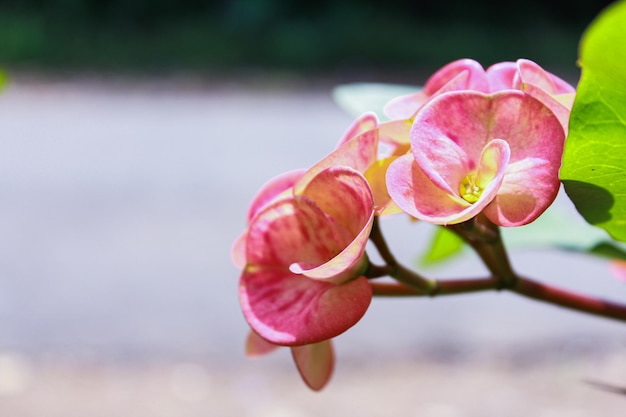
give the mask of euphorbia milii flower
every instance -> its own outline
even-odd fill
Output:
[[[371,228],[374,214],[373,196],[365,178],[357,171],[346,166],[326,168],[312,177],[302,189],[294,187],[293,194],[277,199],[259,210],[251,220],[245,240],[246,265],[240,279],[240,299],[245,318],[256,333],[269,342],[281,345],[301,345],[317,343],[331,338],[345,331],[359,320],[368,308],[371,298],[371,288],[367,279],[361,275],[368,262],[364,252]]]
[[[560,184],[558,173],[561,163],[565,134],[557,117],[541,102],[520,91],[506,90],[490,95],[472,91],[448,92],[433,99],[417,113],[410,134],[411,152],[393,162],[387,171],[387,182],[390,195],[399,207],[416,218],[435,224],[451,224],[463,222],[482,212],[495,224],[503,226],[519,226],[533,221],[552,203],[558,192]]]

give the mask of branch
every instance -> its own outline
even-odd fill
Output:
[[[545,302],[581,312],[612,319],[620,321],[626,321],[626,307],[625,305],[578,293],[566,290],[518,276],[516,285],[510,290],[523,296],[536,300]]]

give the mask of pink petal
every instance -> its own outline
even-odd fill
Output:
[[[462,213],[461,217],[466,216],[472,217],[480,212],[475,210],[473,205],[459,197],[435,185],[424,173],[414,159],[412,155],[408,154],[395,160],[389,167],[387,171],[387,186],[392,199],[399,208],[413,217],[429,222],[437,220],[444,224],[450,223]]]
[[[255,357],[264,355],[272,352],[276,350],[280,346],[269,342],[261,337],[253,331],[250,331],[247,337],[245,347],[246,355],[249,357]]]
[[[451,194],[455,193],[462,178],[477,167],[480,156],[486,143],[491,139],[489,130],[492,117],[491,99],[484,94],[470,91],[459,91],[440,96],[432,101],[421,110],[416,117],[411,132],[411,146],[414,157],[425,173],[435,185],[445,190]]]
[[[363,256],[373,222],[374,214],[374,202],[371,190],[364,176],[357,171],[346,167],[331,167],[321,172],[309,182],[306,188],[302,191],[302,195],[314,201],[321,210],[333,220],[340,238],[339,245],[344,248],[338,255],[321,265],[307,265],[301,262],[292,265],[290,269],[295,273],[300,273],[314,279],[331,279],[335,283],[340,283],[347,279],[353,278],[355,274],[360,274],[360,269],[365,266]]]
[[[335,226],[313,201],[304,196],[286,198],[276,201],[263,209],[253,218],[248,229],[246,248],[246,257],[249,265],[262,266],[283,267],[287,269],[289,265],[298,262],[313,265],[320,265],[331,259],[344,248],[339,244]]]
[[[237,268],[242,269],[244,268],[247,262],[246,259],[246,249],[247,231],[241,234],[235,241],[231,249],[231,259],[233,263]]]
[[[558,119],[562,126],[564,131],[567,133],[571,107],[568,107],[559,100],[559,96],[552,96],[548,94],[540,88],[532,84],[523,83],[521,86],[521,90],[525,92],[542,103],[549,109],[551,110]]]
[[[558,177],[558,164],[556,171],[554,165],[544,159],[534,158],[528,158],[509,164],[504,175],[504,179],[496,197],[489,206],[485,209],[484,213],[493,223],[507,227],[520,226],[532,222],[548,208],[557,196],[560,184]]]
[[[518,73],[516,83],[516,88],[520,88],[519,85],[524,84],[531,84],[543,90],[548,94],[552,95],[575,92],[575,88],[560,78],[546,71],[534,62],[526,59],[520,59],[517,61],[518,69]]]
[[[494,92],[507,89],[513,89],[514,81],[518,68],[516,62],[500,62],[489,67],[486,71],[489,82],[489,92]]]
[[[344,166],[352,168],[362,173],[366,171],[377,159],[378,143],[378,130],[374,129],[363,133],[345,143],[308,170],[303,176],[294,186],[294,192],[299,195],[310,181],[318,174],[325,169],[336,166]]]
[[[438,95],[451,91],[462,90],[474,90],[484,92],[489,92],[489,84],[483,67],[476,61],[469,59],[460,59],[444,66],[431,76],[422,90],[415,93],[397,97],[386,104],[383,110],[384,114],[392,120],[407,119],[414,117],[418,110],[431,99]]]
[[[366,311],[370,303],[372,294],[371,286],[364,276],[340,285],[310,279],[301,275],[295,275],[288,271],[274,268],[247,268],[241,275],[239,290],[240,301],[244,315],[250,326],[263,338],[272,343],[283,345],[302,345],[320,342],[339,335],[358,322]]]
[[[373,196],[366,178],[360,172],[348,167],[337,166],[325,169],[313,178],[299,194],[309,198],[326,214],[342,225],[354,236],[362,230],[370,219],[373,208]]]
[[[485,93],[489,91],[489,86],[485,71],[481,65],[477,61],[470,59],[459,59],[444,66],[429,78],[424,87],[424,92],[430,96],[444,92],[464,89],[480,91]]]
[[[293,359],[302,378],[309,388],[315,391],[319,391],[327,384],[333,374],[335,358],[331,340],[326,340],[315,344],[293,347],[291,349]]]
[[[344,144],[357,136],[369,131],[376,129],[378,125],[378,120],[376,114],[371,112],[369,112],[362,115],[354,121],[351,125],[346,131],[343,136],[338,143],[337,148],[341,147]]]
[[[560,167],[563,151],[565,136],[563,129],[559,121],[553,113],[539,101],[526,94],[516,91],[499,92],[492,96],[493,104],[493,110],[490,116],[490,137],[506,139],[511,149],[511,163],[528,158],[539,158],[549,161],[552,171],[556,174]],[[558,179],[556,175],[554,181]]]
[[[254,197],[249,208],[247,219],[250,221],[255,214],[272,201],[278,198],[285,192],[290,190],[296,182],[303,176],[306,171],[304,170],[293,170],[274,177],[264,184]]]
[[[422,89],[417,92],[396,97],[388,102],[383,109],[383,114],[388,118],[392,120],[403,120],[412,118],[422,105],[427,102],[431,95],[426,94]]]
[[[392,153],[398,148],[403,148],[402,154],[407,152],[409,150],[410,142],[410,130],[412,126],[412,121],[407,119],[395,120],[379,124],[379,138],[380,142],[393,148]]]

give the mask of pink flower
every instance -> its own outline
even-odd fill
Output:
[[[365,114],[354,122],[340,141],[337,149],[308,170],[295,170],[278,176],[267,182],[253,199],[247,214],[248,228],[236,241],[232,250],[233,263],[243,269],[240,281],[240,299],[245,318],[253,329],[246,344],[246,351],[251,357],[266,353],[280,346],[290,346],[294,360],[303,379],[310,388],[319,391],[328,381],[333,371],[334,359],[331,338],[343,332],[356,323],[366,311],[371,300],[372,290],[368,280],[361,275],[367,264],[365,248],[372,225],[375,211],[375,198],[364,174],[376,163],[378,144],[378,121],[374,114]]]
[[[371,288],[367,279],[361,275],[367,262],[364,252],[373,220],[373,198],[366,180],[358,171],[348,167],[331,167],[322,171],[312,178],[304,189],[277,200],[262,208],[251,220],[246,237],[246,265],[240,279],[240,301],[246,319],[255,332],[270,342],[281,345],[300,345],[316,343],[333,337],[345,331],[359,320],[368,308],[371,298]]]
[[[555,113],[563,125],[567,130],[567,121],[573,102],[575,89],[562,79],[544,70],[538,65],[530,60],[522,59],[515,62],[503,62],[492,65],[486,70],[476,61],[469,59],[460,59],[444,66],[429,78],[423,89],[415,93],[398,97],[390,101],[385,107],[384,111],[387,117],[393,120],[409,119],[415,116],[421,107],[436,96],[452,91],[465,90],[471,90],[488,93],[511,89],[521,90],[538,99]]]
[[[565,135],[562,125],[552,111],[538,100],[523,92],[514,90],[504,90],[493,95],[474,91],[455,91],[440,95],[427,103],[416,115],[410,134],[411,152],[393,162],[387,172],[387,185],[392,199],[402,210],[419,219],[436,224],[451,224],[463,222],[482,212],[494,223],[501,226],[519,226],[533,221],[552,203],[557,194],[560,184],[558,173],[561,163]]]

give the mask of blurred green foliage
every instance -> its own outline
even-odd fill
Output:
[[[216,0],[207,2],[196,0],[0,0],[0,65],[9,68],[118,70],[158,71],[163,70],[226,71],[236,68],[278,69],[302,71],[381,70],[436,66],[461,57],[472,57],[487,65],[493,62],[521,57],[533,59],[548,67],[575,67],[578,40],[584,29],[609,1],[565,0],[528,0],[522,3],[511,3],[494,0],[411,2],[404,0],[369,1],[345,0],[324,0],[308,3],[279,0]]]

